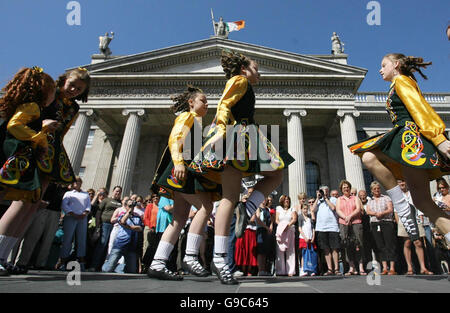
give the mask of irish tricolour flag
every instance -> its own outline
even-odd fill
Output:
[[[228,32],[237,31],[245,27],[245,21],[243,20],[239,21],[233,22],[228,22],[226,23]]]

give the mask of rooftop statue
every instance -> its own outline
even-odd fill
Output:
[[[114,32],[111,32],[111,37],[109,37],[108,31],[104,36],[100,36],[99,39],[99,49],[102,55],[108,56],[111,55],[111,49],[110,51],[109,46],[110,42],[114,39]]]
[[[337,32],[333,32],[333,34],[331,38],[332,44],[332,49],[331,53],[335,55],[338,54],[343,54],[344,50],[344,43],[342,42],[341,41],[339,37],[336,33]]]

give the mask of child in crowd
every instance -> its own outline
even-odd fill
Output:
[[[304,270],[304,260],[302,257],[303,253],[303,249],[308,249],[311,245],[315,251],[317,248],[315,241],[315,234],[311,217],[310,217],[308,212],[309,208],[308,204],[303,204],[301,207],[301,214],[299,217],[299,258],[301,258],[300,269],[300,276],[305,276],[309,275],[314,276],[317,274],[314,272],[309,272]]]

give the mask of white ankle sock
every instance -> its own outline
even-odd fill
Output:
[[[187,236],[186,251],[186,256],[187,254],[192,255],[197,255],[199,254],[200,246],[202,242],[203,238],[203,236],[198,234],[192,233],[189,232]]]
[[[229,236],[223,236],[215,235],[214,238],[214,253],[221,254],[225,253],[225,255],[228,251],[228,246]]]
[[[163,268],[165,265],[165,261],[167,261],[174,247],[173,245],[168,242],[162,241],[158,244],[157,250],[154,256],[154,260],[152,262],[151,267],[152,269],[156,269]]]
[[[228,252],[228,246],[229,236],[220,236],[216,235],[214,238],[214,252],[213,261],[216,267],[220,269],[227,264],[227,259],[226,255]]]
[[[246,207],[247,215],[250,217],[254,214],[258,208],[265,199],[265,198],[264,194],[257,190],[254,190],[249,197],[246,202]]]
[[[398,186],[398,185],[393,188],[389,190],[386,191],[388,195],[391,199],[392,200],[395,212],[399,215],[400,219],[410,215],[410,207],[408,202],[405,198],[400,186]]]

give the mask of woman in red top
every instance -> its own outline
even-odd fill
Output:
[[[158,244],[155,230],[156,228],[157,215],[158,211],[159,196],[156,194],[152,194],[149,202],[146,207],[144,215],[144,226],[145,224],[144,233],[144,243],[143,252],[144,250],[143,262],[144,268],[143,272],[145,273],[149,266],[152,260],[156,250]]]
[[[156,220],[158,211],[158,207],[159,197],[157,194],[152,194],[151,198],[145,209],[144,218],[144,225],[149,228],[150,231],[153,227],[153,231],[156,227]]]
[[[359,262],[360,275],[366,275],[364,268],[362,257],[363,253],[363,242],[362,209],[362,205],[358,197],[350,194],[351,190],[351,183],[343,179],[340,183],[340,189],[343,195],[338,198],[336,205],[336,211],[339,217],[340,236],[346,253],[346,259],[349,265],[349,271],[345,274],[346,276],[353,275],[357,275],[356,266]]]

